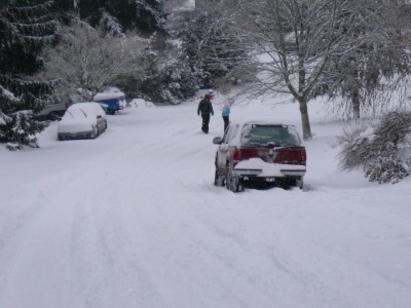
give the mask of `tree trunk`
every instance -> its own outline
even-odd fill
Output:
[[[355,119],[360,119],[360,98],[359,91],[356,87],[355,89],[353,89],[351,93],[352,107],[353,111],[353,115]]]
[[[302,124],[303,138],[304,140],[308,140],[312,138],[311,130],[310,125],[309,117],[308,112],[307,100],[302,98],[303,99],[299,99],[299,106],[301,117]]]

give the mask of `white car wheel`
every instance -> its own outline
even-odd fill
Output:
[[[216,167],[215,174],[214,185],[218,187],[220,187],[224,186],[224,176],[220,175],[217,168]]]

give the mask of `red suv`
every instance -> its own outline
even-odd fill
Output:
[[[239,121],[235,121],[231,122],[224,134],[223,138],[217,137],[213,139],[213,143],[219,145],[217,151],[215,159],[215,179],[214,184],[217,186],[226,186],[229,190],[236,192],[244,190],[244,186],[251,187],[264,187],[279,186],[284,188],[293,187],[303,188],[303,180],[306,170],[306,151],[303,145],[299,134],[293,125],[282,124],[269,119],[260,118],[256,119],[250,119]]]

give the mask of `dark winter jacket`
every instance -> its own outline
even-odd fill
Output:
[[[198,106],[198,110],[197,111],[198,114],[199,116],[201,112],[201,115],[207,115],[211,114],[214,115],[214,112],[212,104],[210,100],[205,98],[206,99],[201,100]]]

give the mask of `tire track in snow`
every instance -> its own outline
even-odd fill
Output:
[[[124,227],[124,218],[122,212],[123,206],[119,192],[118,185],[121,180],[121,173],[125,171],[124,167],[120,164],[119,169],[111,172],[110,180],[103,185],[99,185],[91,190],[89,195],[78,200],[77,211],[73,236],[73,265],[76,269],[78,278],[84,287],[83,297],[87,307],[138,307],[146,304],[152,307],[163,307],[161,295],[149,275],[144,269],[135,253],[130,250],[128,239],[133,235],[128,234]],[[94,179],[100,175],[93,175]],[[77,184],[82,186],[82,181]],[[117,302],[112,302],[113,298]]]
[[[329,303],[333,303],[333,307],[353,307],[351,303],[337,290],[331,288],[312,272],[293,260],[292,256],[281,252],[281,249],[274,249],[272,245],[268,251],[266,243],[260,245],[258,240],[248,240],[250,230],[236,220],[224,215],[226,209],[222,208],[220,213],[201,215],[202,210],[192,211],[192,218],[204,228],[197,228],[195,232],[190,232],[190,239],[198,248],[213,259],[216,264],[230,271],[235,278],[237,285],[242,284],[246,285],[245,289],[250,289],[257,298],[252,300],[257,302],[263,298],[261,305],[265,302],[271,302],[273,306],[284,307],[290,307],[291,303],[295,303],[295,299],[289,302],[286,298],[292,298],[294,293],[298,293],[301,306],[329,307]],[[227,223],[216,224],[220,219],[209,221],[203,217],[215,217],[222,214]],[[288,292],[290,296],[283,296]]]

